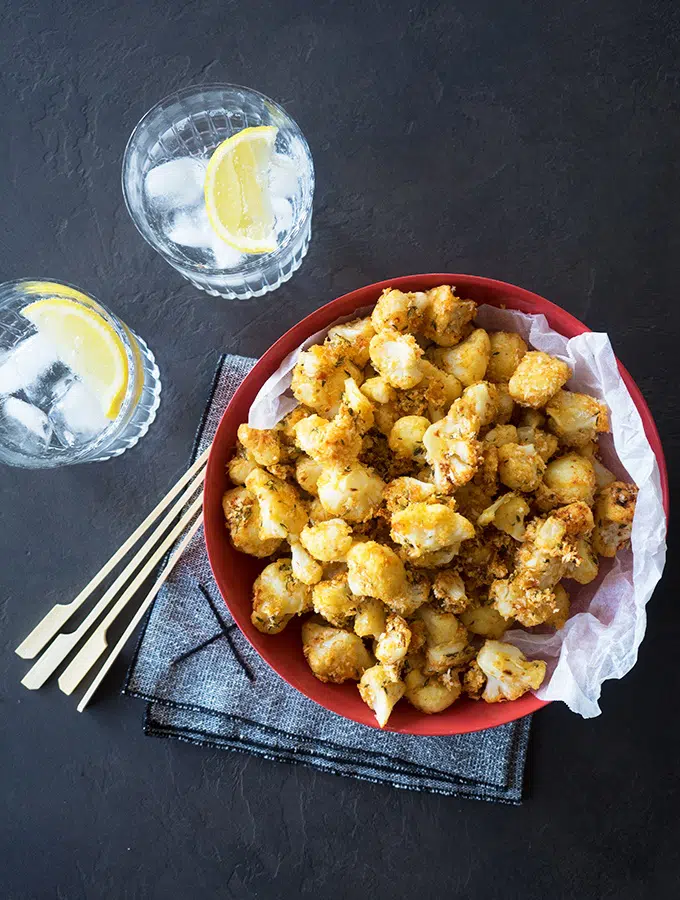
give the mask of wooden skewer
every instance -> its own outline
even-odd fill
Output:
[[[175,551],[159,577],[135,614],[111,652],[106,659],[78,705],[77,709],[80,713],[86,708],[107,673],[122,650],[170,574],[197,532],[203,521],[202,511],[199,516]]]
[[[22,684],[29,689],[34,690],[40,688],[86,634],[138,569],[147,559],[157,542],[205,479],[205,469],[203,469],[180,497],[160,524],[153,532],[130,562],[80,625],[74,632],[58,635],[52,643],[34,664],[22,680]],[[201,497],[197,499],[200,506]]]
[[[210,448],[208,447],[124,543],[76,597],[72,602],[65,604],[56,604],[17,648],[15,652],[22,658],[33,659],[61,629],[68,620],[80,607],[132,548],[147,530],[202,467],[207,460]]]
[[[58,680],[59,686],[63,693],[70,695],[104,652],[108,645],[106,634],[109,627],[133,597],[161,559],[192,521],[200,510],[203,498],[200,494],[153,554],[103,620],[75,656]]]

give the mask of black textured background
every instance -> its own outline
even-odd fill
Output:
[[[479,1],[173,0],[5,0],[1,38],[0,237],[1,280],[38,275],[68,280],[102,298],[151,344],[162,370],[164,393],[158,420],[140,446],[116,461],[49,472],[0,469],[0,672],[3,682],[0,712],[0,895],[7,900],[206,897],[239,898],[467,897],[472,898],[676,898],[680,889],[677,564],[673,558],[651,605],[648,632],[636,669],[622,682],[604,686],[601,718],[584,722],[556,704],[536,716],[525,804],[519,809],[406,793],[242,756],[216,753],[141,736],[142,705],[119,695],[125,663],[117,665],[95,705],[83,715],[53,686],[30,694],[18,685],[26,666],[12,650],[50,605],[73,595],[182,471],[219,352],[258,355],[295,320],[342,292],[391,275],[434,270],[471,272],[513,281],[552,299],[612,338],[616,351],[638,381],[658,421],[674,482],[678,447],[677,383],[680,255],[680,65],[678,4],[639,0]],[[252,86],[281,101],[304,129],[316,163],[315,235],[301,273],[272,296],[238,304],[199,294],[154,254],[129,222],[119,187],[120,162],[129,131],[150,106],[176,87],[207,81],[232,81]]]

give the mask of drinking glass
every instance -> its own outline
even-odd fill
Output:
[[[300,266],[310,242],[314,178],[313,163],[307,142],[295,122],[276,102],[253,90],[236,85],[213,84],[183,89],[163,99],[142,118],[131,135],[124,156],[122,178],[124,200],[137,229],[153,248],[194,286],[210,294],[232,299],[244,299],[260,296],[281,286]],[[206,168],[213,151],[226,139],[248,127],[275,126],[278,130],[267,184],[275,219],[277,246],[272,252],[244,254],[219,238],[208,221],[203,192]]]
[[[159,405],[161,387],[158,368],[147,344],[99,302],[71,285],[36,279],[14,281],[0,285],[0,462],[27,468],[48,468],[77,463],[110,459],[135,445],[153,422]],[[114,331],[125,351],[127,378],[120,408],[115,418],[107,418],[96,394],[69,366],[67,359],[44,332],[38,330],[21,312],[35,301],[55,299],[85,307],[102,319],[102,328]]]

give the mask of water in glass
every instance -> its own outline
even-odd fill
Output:
[[[210,85],[182,90],[160,102],[140,121],[129,141],[123,165],[123,189],[129,212],[142,235],[172,266],[197,287],[209,293],[230,298],[245,298],[262,295],[278,287],[300,266],[310,240],[314,174],[309,148],[297,125],[280,106],[255,91],[232,85]],[[276,249],[265,253],[243,253],[217,235],[209,220],[204,197],[205,174],[211,156],[219,145],[245,128],[275,126],[276,138],[268,174],[268,191],[275,221]]]
[[[155,416],[160,400],[160,378],[153,355],[144,342],[95,300],[72,286],[41,280],[25,280],[0,285],[0,462],[31,468],[53,467],[77,462],[107,459],[120,454],[135,444],[148,429]],[[22,312],[37,301],[45,299],[80,305],[101,319],[117,338],[125,353],[125,379],[114,415],[102,408],[101,399],[88,383],[69,366],[69,357],[47,334],[36,328]]]

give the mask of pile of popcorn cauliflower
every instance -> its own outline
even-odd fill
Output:
[[[273,558],[254,582],[252,623],[265,634],[278,634],[294,616],[312,613],[302,624],[303,651],[314,676],[327,683],[353,680],[382,728],[401,697],[426,714],[442,712],[462,695],[491,702],[514,700],[543,682],[547,663],[527,660],[515,646],[500,641],[508,627],[563,626],[571,611],[567,582],[587,584],[598,576],[598,556],[611,557],[630,539],[637,487],[617,480],[598,460],[598,433],[609,431],[608,408],[592,396],[563,389],[572,373],[564,361],[530,349],[518,334],[474,327],[476,305],[445,285],[423,292],[384,291],[370,316],[331,328],[324,343],[302,352],[293,372],[292,390],[300,405],[272,430],[239,426],[237,451],[227,466],[234,487],[222,499],[227,526],[235,549],[254,556]]]

